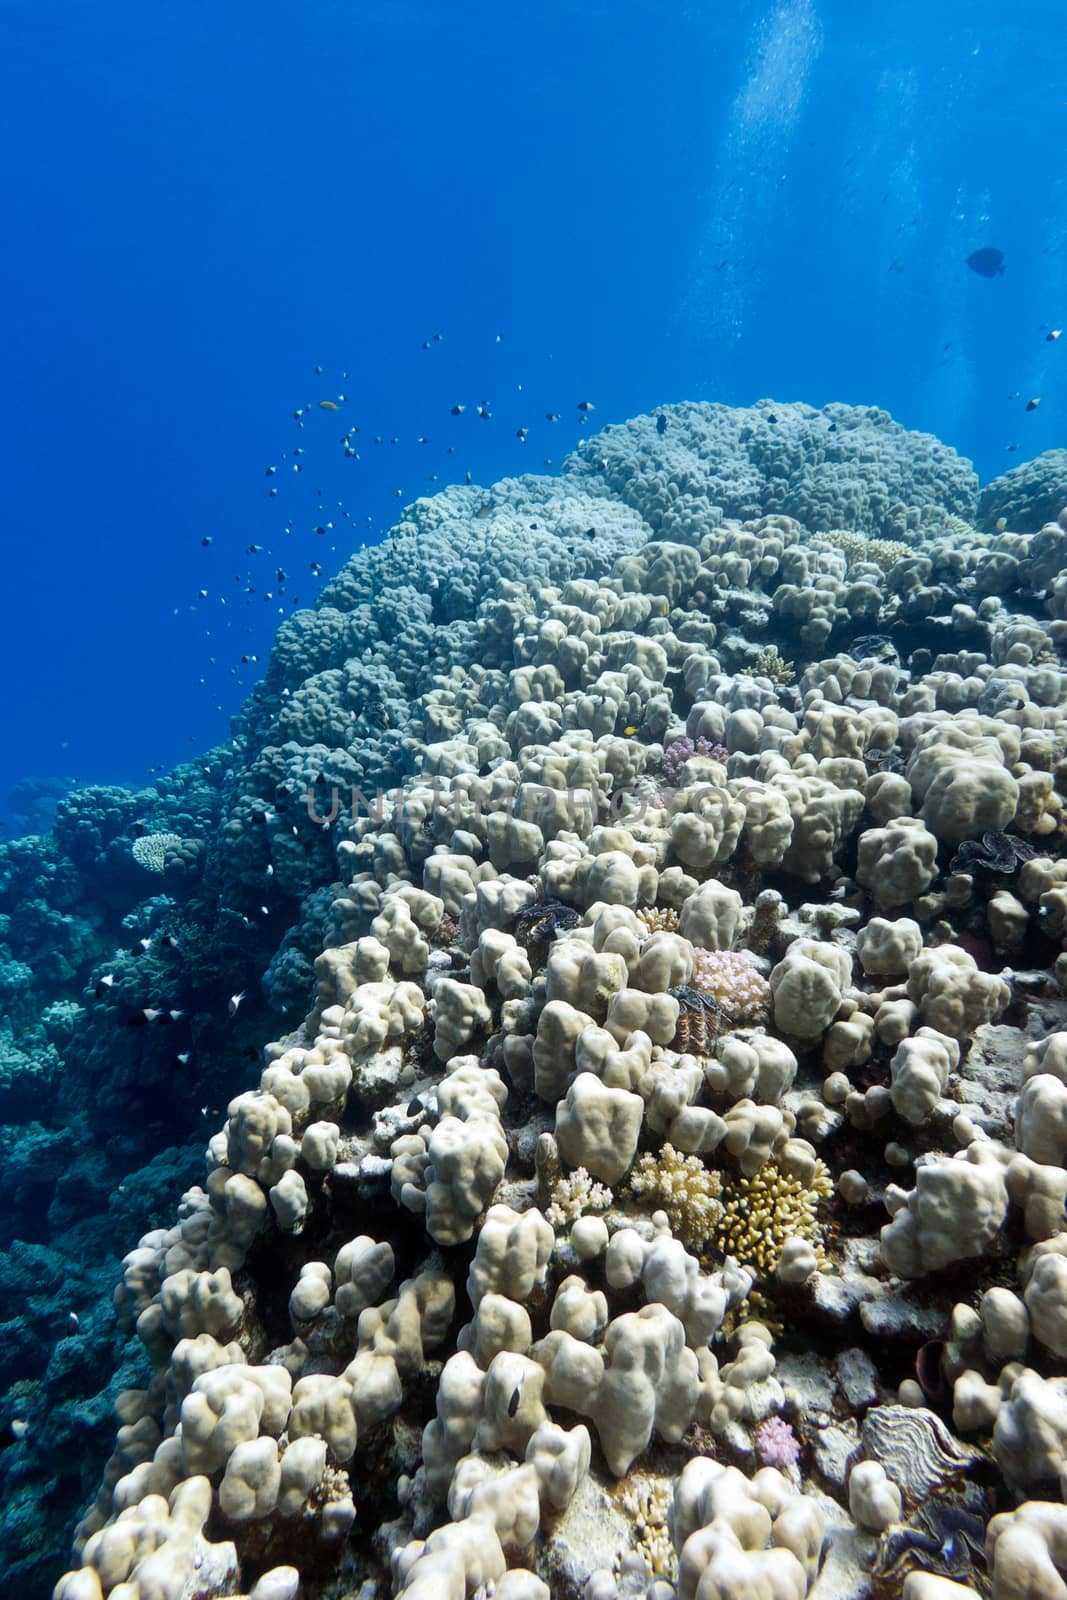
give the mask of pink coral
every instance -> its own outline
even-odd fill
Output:
[[[711,951],[699,948],[695,951],[691,983],[694,988],[713,995],[727,1021],[734,1026],[762,1026],[768,1023],[770,1015],[770,986],[746,953],[738,951]]]
[[[693,755],[708,756],[718,760],[726,760],[727,750],[721,745],[710,742],[703,736],[699,736],[695,741],[687,737],[679,738],[666,747],[661,764],[661,770],[668,783],[675,786],[679,785],[685,764]]]
[[[761,1465],[784,1469],[796,1464],[802,1450],[791,1426],[779,1417],[771,1417],[760,1423],[755,1432],[754,1440],[756,1452]]]

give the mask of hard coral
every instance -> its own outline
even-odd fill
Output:
[[[611,1206],[613,1199],[612,1189],[594,1180],[584,1167],[578,1167],[568,1175],[557,1180],[551,1191],[551,1201],[545,1211],[546,1220],[556,1229],[563,1227],[588,1213],[599,1213],[605,1211]]]
[[[130,851],[138,864],[150,871],[162,874],[166,868],[168,855],[183,844],[182,836],[172,832],[157,832],[145,834],[134,840]]]
[[[764,1026],[770,1019],[771,986],[758,970],[753,960],[744,952],[696,949],[691,980],[692,988],[712,995],[726,1021],[736,1027]]]
[[[757,1456],[762,1466],[784,1470],[796,1464],[801,1454],[801,1447],[791,1426],[778,1416],[765,1419],[755,1430],[754,1439]]]
[[[665,1212],[675,1235],[685,1244],[694,1248],[705,1247],[724,1210],[719,1200],[721,1185],[719,1174],[705,1167],[699,1156],[682,1154],[667,1142],[658,1153],[641,1155],[633,1165],[628,1187],[633,1195]]]
[[[707,756],[714,759],[724,761],[727,756],[726,748],[699,735],[695,740],[685,737],[674,740],[665,750],[661,763],[661,770],[668,783],[674,786],[680,785],[684,768],[691,756]]]
[[[743,666],[740,670],[741,675],[755,677],[765,677],[775,684],[786,686],[792,684],[795,678],[794,664],[781,656],[776,646],[771,645],[760,650],[749,665]]]
[[[833,1196],[833,1183],[828,1169],[820,1160],[809,1183],[786,1173],[776,1161],[768,1161],[751,1177],[740,1176],[728,1178],[722,1192],[722,1215],[713,1233],[715,1251],[734,1257],[741,1265],[751,1267],[764,1277],[774,1273],[787,1240],[795,1237],[812,1241],[819,1263],[824,1259],[822,1247],[823,1234],[818,1215],[819,1203]]]

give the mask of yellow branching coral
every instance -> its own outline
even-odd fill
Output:
[[[897,561],[913,554],[912,548],[897,540],[869,539],[863,535],[848,530],[833,529],[818,534],[814,543],[824,541],[843,551],[850,564],[864,562],[873,563],[887,572]]]
[[[761,649],[750,664],[739,669],[740,675],[768,678],[772,683],[786,685],[793,683],[795,678],[795,671],[793,663],[783,658],[774,645]]]
[[[668,1481],[660,1480],[642,1480],[628,1483],[621,1497],[622,1506],[631,1519],[631,1531],[635,1548],[644,1559],[650,1577],[665,1579],[672,1584],[677,1578],[677,1560],[669,1530],[669,1517],[672,1494]]]
[[[774,1272],[787,1238],[802,1238],[812,1241],[819,1264],[823,1266],[822,1230],[817,1213],[819,1202],[833,1196],[833,1182],[828,1168],[820,1160],[807,1184],[783,1171],[775,1161],[769,1161],[751,1178],[740,1176],[729,1178],[723,1190],[720,1220],[714,1230],[713,1243],[717,1254],[729,1254],[764,1278]]]
[[[637,919],[646,925],[650,933],[659,932],[677,932],[679,927],[679,912],[671,907],[654,907],[639,907],[636,912]]]
[[[705,1247],[721,1217],[722,1208],[718,1198],[721,1185],[719,1173],[706,1168],[697,1155],[683,1155],[667,1142],[658,1154],[644,1154],[634,1163],[629,1182],[629,1189],[633,1196],[665,1212],[673,1232],[685,1245],[696,1248]]]

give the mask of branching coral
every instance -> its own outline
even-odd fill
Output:
[[[658,1153],[641,1155],[634,1164],[629,1181],[629,1190],[634,1196],[666,1213],[673,1232],[683,1243],[694,1248],[704,1248],[711,1234],[720,1223],[723,1209],[719,1199],[721,1184],[719,1174],[707,1168],[697,1155],[683,1155],[667,1142]]]
[[[644,1559],[649,1576],[673,1583],[677,1577],[677,1558],[670,1536],[669,1519],[672,1496],[670,1486],[662,1480],[639,1480],[627,1485],[621,1497],[623,1507],[630,1519],[634,1547]]]
[[[899,560],[907,557],[913,553],[911,547],[899,541],[873,538],[843,529],[832,529],[818,535],[816,543],[822,541],[842,550],[851,564],[870,563],[880,566],[885,573]]]
[[[639,907],[636,912],[637,919],[651,932],[677,932],[679,925],[679,912],[671,907],[656,907]]]
[[[753,1177],[729,1177],[722,1191],[722,1215],[715,1228],[713,1238],[716,1253],[734,1256],[742,1266],[753,1268],[762,1278],[775,1272],[786,1240],[796,1238],[812,1241],[820,1267],[825,1259],[822,1246],[823,1234],[818,1215],[818,1204],[833,1195],[833,1182],[828,1168],[820,1160],[808,1185],[785,1172],[776,1161],[768,1161]]]
[[[568,1175],[557,1180],[552,1189],[551,1201],[545,1212],[546,1219],[556,1230],[565,1227],[587,1213],[602,1213],[611,1206],[614,1197],[611,1188],[594,1180],[584,1167],[577,1167]]]
[[[668,783],[675,786],[681,785],[683,768],[693,755],[708,756],[714,759],[725,760],[727,755],[726,748],[699,735],[695,740],[685,737],[675,740],[665,749],[661,764],[661,770]]]
[[[750,957],[743,952],[699,949],[695,951],[691,984],[694,989],[708,993],[715,999],[726,1021],[734,1027],[766,1026],[770,1016],[771,993],[769,984]]]
[[[788,685],[793,683],[795,679],[794,664],[781,656],[776,646],[771,645],[761,649],[750,663],[740,668],[740,674],[744,676],[768,678],[773,684]]]
[[[765,1419],[755,1430],[754,1439],[757,1456],[761,1465],[783,1470],[795,1464],[800,1457],[801,1447],[791,1426],[778,1416]]]
[[[150,871],[162,874],[166,868],[168,855],[180,847],[183,842],[181,835],[171,832],[156,832],[146,834],[134,840],[131,852],[138,864]]]

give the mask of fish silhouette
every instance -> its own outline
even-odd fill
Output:
[[[971,270],[984,277],[991,278],[1006,272],[1006,261],[1004,252],[994,247],[985,247],[974,251],[967,257],[965,263]]]

